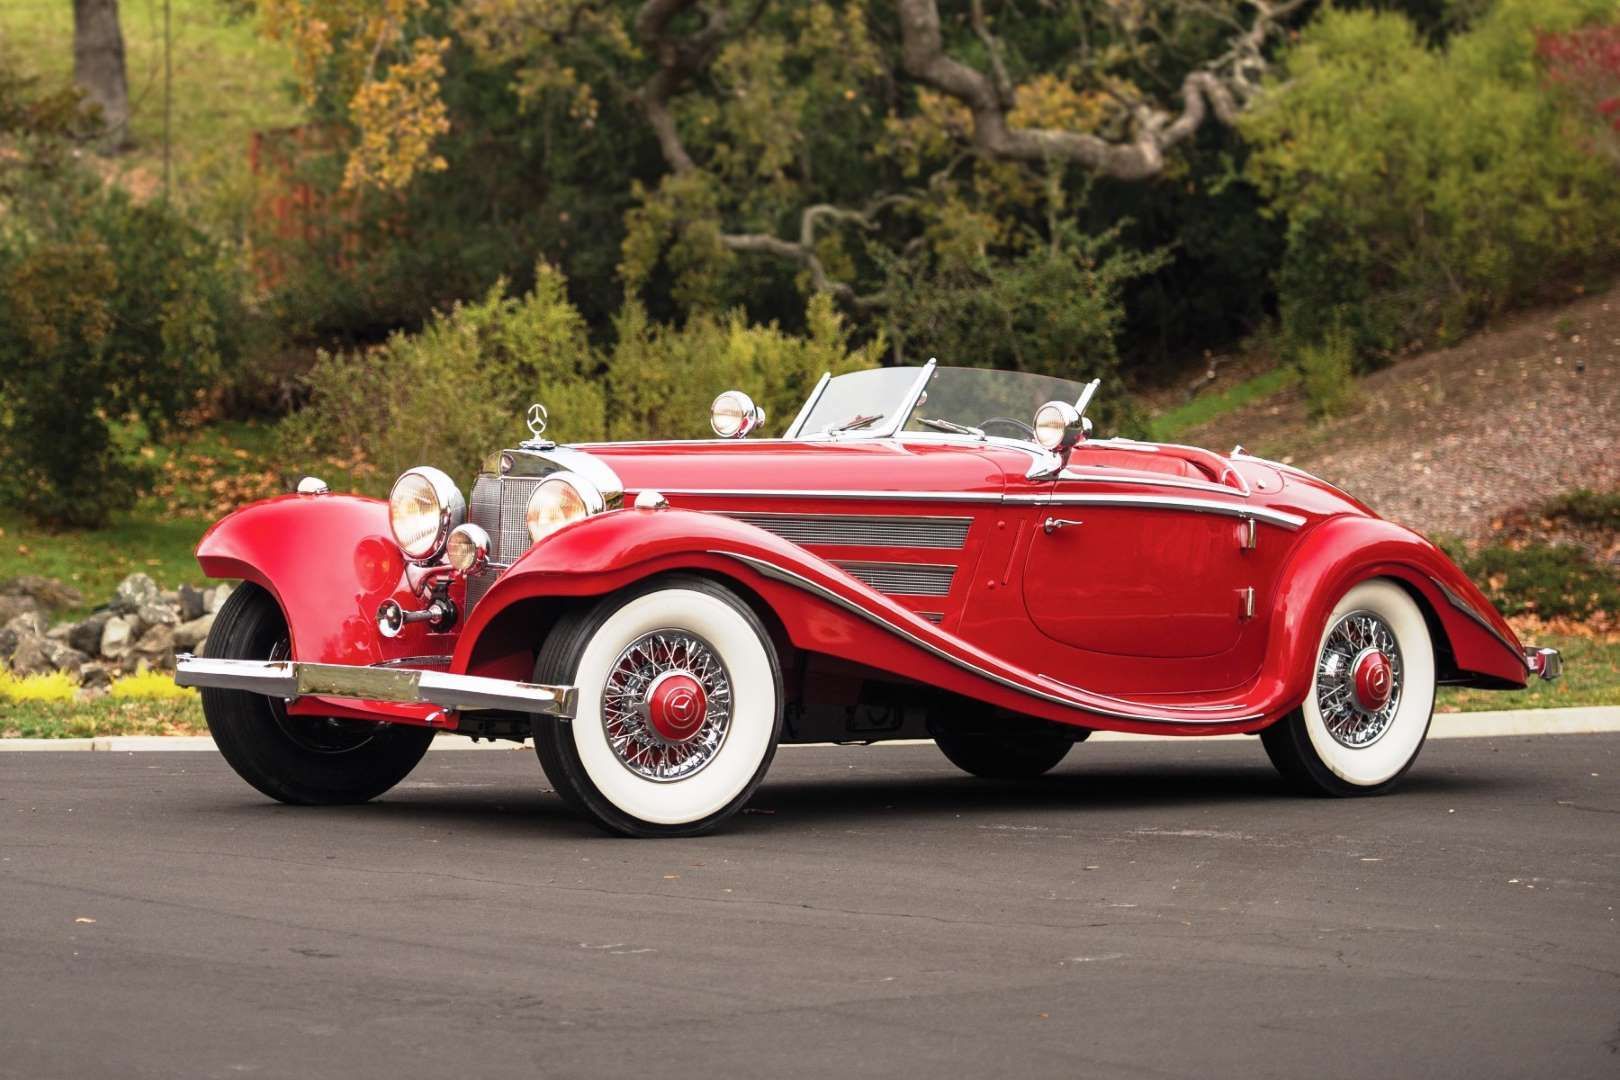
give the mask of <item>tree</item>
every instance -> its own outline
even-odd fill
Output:
[[[74,77],[92,102],[99,106],[106,136],[106,145],[112,150],[122,149],[131,143],[129,124],[130,116],[124,43],[119,20],[118,0],[74,0]]]
[[[271,32],[293,44],[306,91],[352,124],[355,135],[345,174],[351,187],[405,188],[446,163],[435,147],[449,125],[439,87],[452,48],[468,48],[489,69],[505,73],[540,123],[564,111],[578,139],[588,139],[604,109],[633,105],[657,148],[661,172],[636,177],[637,205],[628,213],[620,271],[628,288],[664,287],[675,307],[722,307],[738,301],[738,281],[775,271],[738,269],[736,260],[765,258],[793,274],[802,291],[830,293],[856,313],[881,312],[890,303],[889,272],[897,258],[925,253],[945,261],[1019,257],[1031,242],[1056,242],[1052,213],[1093,180],[1138,184],[1174,173],[1174,154],[1214,121],[1228,125],[1259,93],[1270,41],[1306,0],[1216,0],[1194,5],[1165,0],[1052,1],[1031,14],[1018,4],[960,3],[943,15],[938,0],[897,0],[880,15],[863,0],[528,0],[259,0]]]

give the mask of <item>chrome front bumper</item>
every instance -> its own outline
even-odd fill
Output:
[[[1524,652],[1525,661],[1531,673],[1538,675],[1543,681],[1553,681],[1561,676],[1563,667],[1560,653],[1554,648],[1526,648]]]
[[[398,704],[432,704],[448,710],[494,709],[572,718],[577,709],[577,690],[570,686],[554,686],[428,670],[288,661],[262,661],[201,658],[186,654],[177,657],[175,682],[181,686],[240,690],[289,700],[306,695],[349,698]]]

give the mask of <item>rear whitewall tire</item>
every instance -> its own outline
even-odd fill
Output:
[[[631,836],[695,835],[709,830],[741,808],[764,777],[780,739],[783,710],[782,680],[776,651],[759,617],[733,592],[707,579],[683,576],[660,579],[563,618],[548,637],[536,664],[536,682],[572,684],[578,688],[577,714],[570,722],[536,719],[535,746],[547,776],[565,800],[608,831]],[[699,769],[677,780],[655,780],[638,772],[614,751],[604,720],[604,691],[625,649],[660,632],[689,635],[717,656],[730,690],[730,714],[721,740]]]
[[[1308,695],[1300,708],[1261,733],[1266,751],[1279,771],[1297,786],[1315,793],[1340,796],[1377,794],[1391,788],[1413,764],[1426,738],[1434,708],[1436,687],[1435,653],[1428,626],[1420,607],[1402,587],[1386,579],[1375,579],[1354,586],[1339,600],[1322,630],[1312,657],[1312,679]],[[1342,619],[1364,612],[1382,623],[1391,632],[1398,647],[1400,669],[1399,694],[1392,716],[1377,738],[1365,746],[1351,747],[1334,736],[1324,715],[1320,692],[1321,660],[1330,635]]]

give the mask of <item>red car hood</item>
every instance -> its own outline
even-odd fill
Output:
[[[1021,477],[1032,461],[1030,454],[1002,448],[852,439],[846,442],[814,442],[769,440],[593,444],[578,445],[611,467],[631,493],[651,487],[669,494],[710,491],[789,492],[835,490],[998,494],[1003,491],[1008,472]]]

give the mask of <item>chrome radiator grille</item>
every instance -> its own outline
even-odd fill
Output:
[[[490,561],[485,570],[468,578],[466,602],[469,609],[477,603],[503,571],[530,547],[525,518],[528,500],[541,477],[504,477],[485,474],[478,477],[473,486],[469,507],[468,520],[484,529],[491,538]]]

